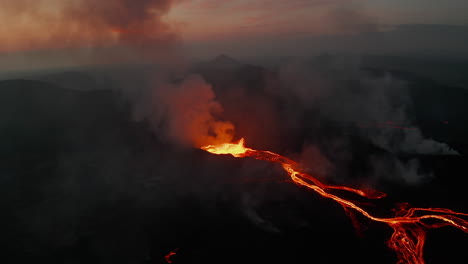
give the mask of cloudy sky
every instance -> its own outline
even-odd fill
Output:
[[[42,64],[45,57],[49,63],[57,58],[62,61],[69,60],[67,48],[77,49],[101,47],[129,46],[146,56],[149,50],[157,50],[156,46],[171,46],[175,43],[188,47],[189,53],[211,56],[217,53],[239,54],[256,53],[287,55],[291,53],[331,47],[342,49],[337,45],[348,40],[329,40],[330,36],[356,35],[379,31],[383,32],[400,27],[394,25],[409,24],[450,25],[468,25],[468,19],[466,15],[466,0],[262,0],[234,0],[230,1],[214,0],[110,0],[103,1],[85,0],[0,0],[0,53],[2,57],[0,68],[20,68],[24,65]],[[369,45],[373,47],[393,43],[397,46],[419,47],[423,43],[433,44],[439,40],[444,40],[444,50],[456,50],[464,47],[468,38],[466,29],[448,34],[448,30],[439,28],[432,31],[411,28],[402,35],[394,35],[387,40]],[[44,51],[62,50],[54,57],[38,56],[36,51]],[[416,41],[404,43],[399,40],[412,38]],[[359,40],[352,45],[362,47],[363,40]],[[313,45],[303,39],[315,38]],[[30,52],[34,53],[34,63],[31,59]]]
[[[252,0],[225,1],[213,0],[194,0],[184,2],[174,7],[170,13],[168,18],[180,27],[186,40],[200,40],[207,41],[215,39],[245,37],[257,34],[269,35],[286,34],[326,34],[335,33],[344,30],[347,24],[450,24],[466,24],[468,20],[466,13],[466,0],[449,0],[445,1],[433,0],[362,0],[358,1],[342,0]]]

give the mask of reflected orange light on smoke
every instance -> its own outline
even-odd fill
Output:
[[[243,138],[237,143],[228,143],[216,145],[209,145],[201,148],[211,153],[221,155],[226,153],[238,158],[248,157],[280,164],[296,184],[309,188],[322,196],[333,200],[341,205],[349,216],[353,216],[351,212],[357,212],[369,219],[378,222],[385,223],[393,229],[393,233],[387,244],[392,249],[397,252],[398,260],[398,264],[424,264],[423,251],[427,229],[448,226],[454,227],[468,233],[468,221],[461,217],[468,217],[468,214],[460,213],[444,208],[412,208],[407,204],[400,205],[395,211],[393,217],[383,218],[373,216],[361,206],[351,200],[343,198],[332,192],[338,190],[352,192],[368,199],[379,199],[383,198],[387,195],[378,191],[355,189],[350,187],[329,185],[322,183],[310,175],[301,172],[299,164],[280,155],[269,151],[255,150],[244,146],[245,142]],[[426,223],[428,219],[432,219],[431,223]],[[353,217],[353,223],[356,219]]]

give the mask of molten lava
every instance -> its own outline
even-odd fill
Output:
[[[174,255],[176,255],[176,251],[171,251],[166,255],[164,256],[166,257],[164,257],[167,263],[172,263],[172,261],[171,257]]]
[[[248,151],[253,151],[253,149],[247,148],[244,145],[244,139],[242,139],[237,143],[228,143],[216,145],[209,145],[201,148],[211,153],[220,155],[223,154],[229,154],[234,156],[235,157],[247,157],[245,156]]]
[[[269,151],[256,150],[245,147],[243,138],[237,143],[227,143],[202,147],[202,149],[214,154],[229,154],[238,158],[251,157],[259,160],[263,160],[280,164],[287,173],[296,184],[306,187],[316,192],[322,196],[333,200],[341,205],[350,216],[351,210],[359,213],[369,219],[378,222],[385,223],[393,229],[393,233],[387,244],[392,249],[397,252],[398,260],[397,264],[421,264],[425,263],[423,257],[423,249],[425,241],[427,229],[448,226],[452,226],[468,233],[468,221],[461,217],[468,217],[468,214],[455,212],[451,210],[442,208],[412,208],[407,204],[403,204],[397,209],[392,217],[385,218],[375,217],[355,202],[341,197],[331,192],[338,190],[352,192],[368,199],[381,199],[387,195],[378,191],[355,189],[350,187],[329,185],[322,183],[310,175],[301,172],[299,164],[280,155]],[[432,219],[431,223],[427,223],[427,219]]]

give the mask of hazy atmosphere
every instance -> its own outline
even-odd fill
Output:
[[[465,0],[395,0],[234,0],[0,0],[0,193],[0,263],[320,263],[386,263],[409,264],[462,263],[468,258],[468,205],[466,196],[468,141],[468,20]]]
[[[71,66],[94,63],[96,55],[113,57],[107,49],[116,49],[129,45],[146,46],[148,40],[153,44],[185,52],[186,57],[199,59],[224,53],[243,58],[271,56],[297,56],[314,55],[324,52],[338,52],[372,54],[467,57],[468,21],[465,10],[466,2],[459,0],[437,1],[433,0],[393,1],[388,0],[368,1],[335,0],[331,1],[311,0],[280,1],[276,0],[233,1],[195,0],[126,1],[95,3],[95,1],[23,0],[16,1],[5,0],[0,3],[0,14],[3,22],[0,28],[0,53],[2,57],[0,69],[4,71],[26,68],[43,68],[49,66]],[[103,54],[95,49],[105,49],[107,54]]]

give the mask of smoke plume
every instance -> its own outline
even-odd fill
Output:
[[[323,133],[327,133],[327,127],[323,124],[332,122],[333,126],[348,128],[352,127],[361,139],[369,142],[375,147],[385,150],[390,156],[371,155],[366,162],[373,170],[369,175],[374,178],[402,181],[406,183],[415,184],[431,177],[431,172],[422,172],[418,158],[404,161],[397,158],[399,154],[411,155],[458,155],[458,152],[444,143],[424,137],[414,117],[413,108],[413,101],[410,94],[410,84],[406,81],[396,78],[389,73],[381,75],[371,74],[361,70],[359,62],[356,58],[343,56],[325,57],[313,63],[286,65],[282,67],[281,74],[283,89],[286,89],[299,99],[305,109],[319,111],[319,118],[307,122],[316,122],[313,126],[320,141],[313,141],[321,147],[315,148],[314,155],[315,162],[309,160],[306,164],[313,164],[322,171],[321,175],[330,175],[331,168],[347,167],[350,162],[354,159],[353,155],[363,155],[358,152],[361,147],[351,143],[356,140],[343,135],[323,137]],[[310,146],[304,150],[305,155],[309,155]],[[388,127],[378,125],[383,123],[392,124]],[[332,146],[345,146],[337,149]],[[333,161],[330,165],[329,159]]]
[[[153,94],[148,118],[158,134],[162,135],[171,141],[183,144],[183,145],[199,147],[211,144],[217,144],[231,142],[234,135],[234,127],[232,123],[218,120],[216,116],[221,114],[223,110],[222,106],[215,99],[215,95],[210,85],[205,82],[200,76],[196,75],[186,77],[180,84],[171,84],[169,83],[156,85]]]
[[[0,52],[32,50],[48,50],[67,49],[65,56],[73,56],[74,61],[80,63],[112,63],[119,62],[132,63],[151,62],[158,57],[173,49],[179,41],[179,37],[163,19],[170,9],[174,1],[170,0],[143,0],[139,1],[123,0],[96,1],[88,0],[68,1],[46,0],[21,0],[17,1],[1,1],[0,6],[0,14],[7,19],[17,17],[21,18],[18,23],[0,26],[0,34],[3,38],[0,42]],[[10,32],[15,32],[14,36]]]
[[[215,100],[215,96],[210,86],[203,81],[201,77],[191,76],[185,72],[183,55],[178,46],[180,40],[176,31],[168,24],[164,22],[164,17],[176,0],[121,0],[99,1],[90,0],[68,1],[41,0],[37,1],[21,0],[13,3],[0,3],[0,12],[9,15],[14,14],[22,16],[25,21],[36,21],[42,29],[38,32],[32,32],[35,24],[27,23],[17,26],[26,32],[32,31],[17,43],[5,41],[0,43],[0,50],[8,50],[17,44],[19,49],[66,49],[65,56],[71,56],[77,65],[98,64],[110,64],[115,68],[123,68],[108,71],[108,76],[112,81],[111,87],[121,89],[126,96],[130,94],[138,114],[149,120],[157,134],[171,141],[190,146],[198,146],[231,141],[233,128],[232,124],[216,120],[215,115],[222,113],[222,108]],[[182,77],[175,81],[171,76],[175,74]],[[136,70],[133,65],[139,65]],[[45,30],[49,25],[50,30]],[[1,31],[0,36],[5,36]],[[145,69],[142,65],[147,65]]]

